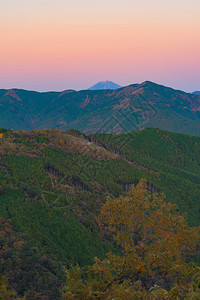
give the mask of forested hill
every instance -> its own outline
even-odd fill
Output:
[[[178,204],[178,211],[187,213],[190,225],[195,226],[200,224],[200,138],[186,135],[167,132],[156,128],[149,128],[139,131],[135,131],[124,134],[106,134],[86,135],[74,130],[65,131],[61,130],[16,131],[4,129],[0,129],[0,219],[1,242],[3,246],[0,250],[2,259],[0,273],[9,279],[10,286],[16,290],[18,294],[22,296],[26,293],[29,299],[60,299],[60,291],[65,281],[63,266],[68,267],[74,265],[86,266],[92,263],[94,257],[104,258],[107,252],[117,253],[119,249],[108,239],[102,236],[96,217],[108,196],[112,197],[126,194],[129,190],[131,185],[136,185],[141,178],[146,178],[149,191],[166,194],[166,200]]]
[[[175,132],[180,132],[200,136],[200,95],[190,94],[147,81],[140,84],[135,84],[115,90],[88,90],[78,91],[68,90],[61,92],[48,92],[42,93],[17,89],[5,90],[0,90],[0,127],[8,128],[16,130],[30,130],[48,128],[66,129],[74,128],[86,133],[105,132],[110,133],[113,129],[115,134],[144,128],[145,127],[156,127]]]

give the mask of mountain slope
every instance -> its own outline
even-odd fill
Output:
[[[89,90],[100,90],[109,89],[113,90],[121,88],[121,86],[111,81],[101,81],[89,88]]]
[[[198,95],[200,95],[200,91],[197,91],[193,92],[193,94]]]
[[[78,92],[69,90],[59,93],[55,92],[43,93],[32,92],[21,90],[0,90],[0,126],[17,130],[29,130],[47,128],[60,128],[65,129],[72,128],[80,130],[86,133],[103,132],[113,132],[117,133],[140,129],[147,127],[159,127],[163,129],[178,132],[182,132],[194,135],[200,135],[200,96],[182,92],[147,81],[141,84],[136,84],[116,90],[101,90],[95,91],[87,90]]]
[[[139,131],[135,131],[124,134],[97,134],[88,136],[75,130],[63,131],[54,129],[35,131],[16,131],[0,129],[0,235],[1,242],[4,246],[0,248],[1,261],[0,272],[9,279],[11,285],[22,297],[26,291],[29,299],[61,299],[59,291],[65,279],[63,268],[78,264],[84,266],[92,263],[95,256],[103,258],[108,251],[115,253],[119,251],[108,239],[102,238],[101,231],[96,218],[107,197],[113,197],[126,194],[132,184],[136,185],[141,178],[147,178],[148,188],[151,192],[164,192],[167,196],[166,200],[177,204],[181,213],[187,213],[190,225],[200,225],[200,162],[199,158],[200,148],[200,138],[167,132],[153,127]]]

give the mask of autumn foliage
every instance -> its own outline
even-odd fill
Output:
[[[164,195],[152,194],[147,190],[147,184],[145,180],[141,180],[136,187],[132,188],[127,196],[121,196],[115,199],[109,198],[101,210],[100,220],[104,225],[104,229],[107,235],[112,235],[115,242],[120,247],[121,251],[120,255],[109,253],[103,261],[95,258],[95,263],[89,270],[87,274],[88,278],[85,283],[81,279],[81,270],[77,268],[68,273],[68,286],[65,294],[67,299],[123,299],[149,299],[146,297],[155,297],[150,299],[173,299],[171,298],[164,298],[169,296],[167,289],[174,279],[178,277],[184,268],[186,262],[189,262],[198,249],[199,239],[199,228],[190,228],[187,223],[184,217],[178,214],[176,206],[165,201]],[[158,284],[162,286],[165,288],[158,287]],[[75,286],[78,282],[79,287]]]
[[[113,235],[115,240],[122,248],[124,269],[123,276],[128,275],[130,271],[133,276],[133,266],[136,270],[136,274],[140,273],[143,277],[153,275],[159,271],[159,274],[165,274],[173,267],[174,263],[180,263],[194,252],[199,238],[199,229],[189,227],[184,217],[178,214],[176,206],[170,203],[166,203],[164,195],[151,194],[147,189],[145,180],[141,180],[137,186],[132,188],[128,196],[121,196],[115,200],[109,199],[102,209],[101,216],[101,220],[105,223],[107,228]]]

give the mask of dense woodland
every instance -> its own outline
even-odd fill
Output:
[[[200,209],[200,138],[186,135],[172,133],[155,128],[150,128],[123,134],[105,134],[85,135],[76,130],[63,131],[59,130],[17,131],[0,129],[0,294],[0,299],[157,299],[200,299],[199,243]]]

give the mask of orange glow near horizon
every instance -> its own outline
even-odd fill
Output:
[[[122,85],[145,80],[150,80],[173,85],[183,89],[198,88],[200,73],[200,62],[199,58],[200,48],[200,24],[197,11],[200,6],[196,0],[191,0],[189,7],[187,1],[177,2],[177,7],[170,1],[172,6],[156,6],[156,0],[152,0],[155,10],[149,5],[149,10],[136,6],[135,11],[133,2],[126,1],[117,1],[117,6],[113,10],[111,5],[107,7],[106,3],[99,5],[99,10],[88,0],[87,6],[79,5],[80,1],[76,0],[76,7],[69,1],[68,7],[65,1],[58,0],[58,5],[52,0],[48,9],[46,0],[42,0],[45,5],[41,6],[34,6],[37,10],[30,11],[30,15],[27,14],[29,6],[25,1],[20,0],[21,8],[16,6],[16,14],[12,11],[2,16],[0,30],[1,37],[0,58],[1,67],[0,72],[1,88],[14,86],[41,90],[45,89],[86,88],[99,80],[113,80]],[[197,7],[192,8],[192,2],[196,2]],[[142,0],[144,8],[147,0]],[[130,8],[126,6],[126,2],[130,4]],[[109,3],[114,5],[114,0]],[[182,11],[178,5],[182,5]]]

